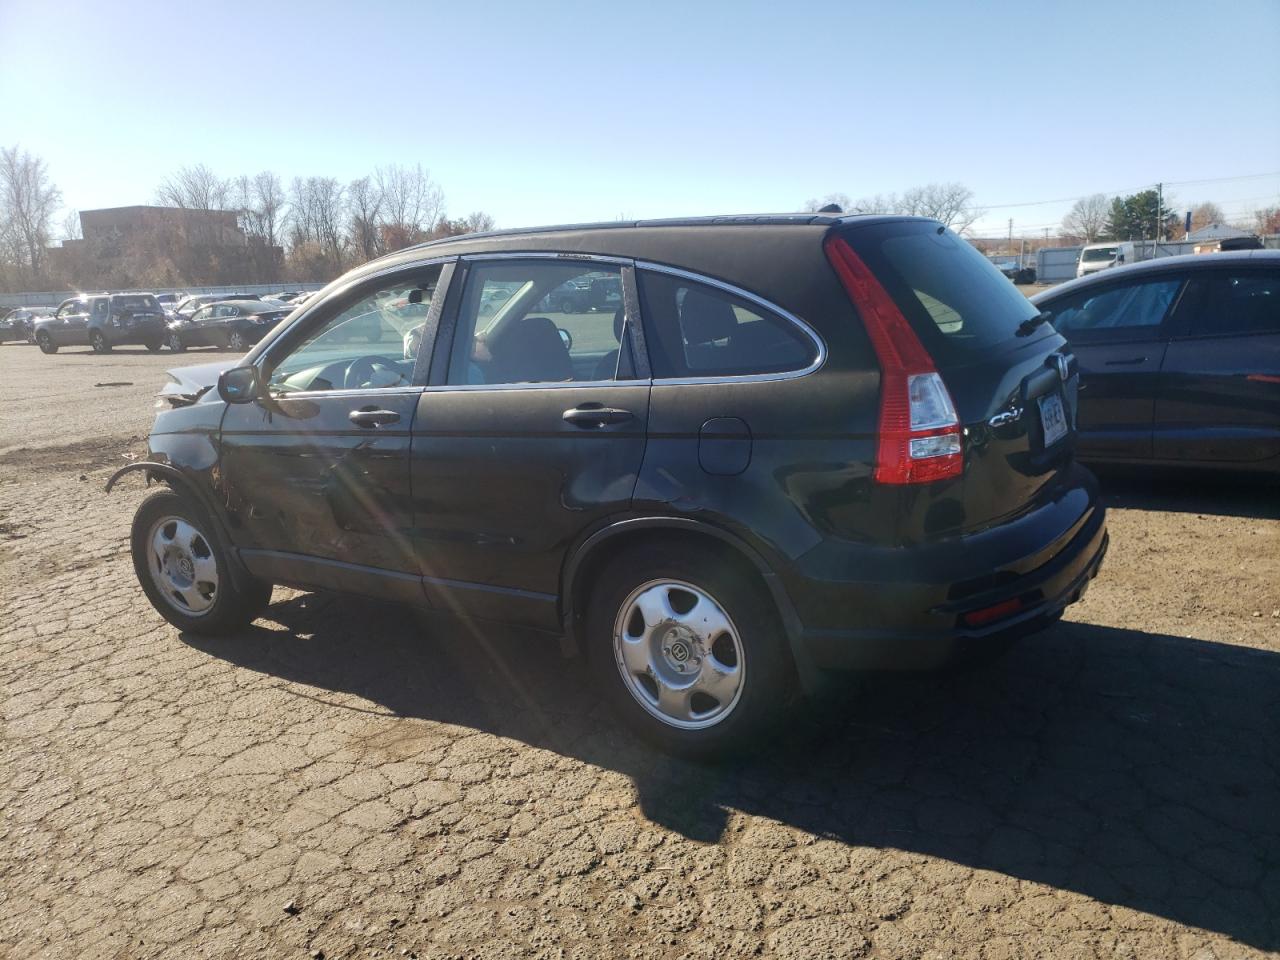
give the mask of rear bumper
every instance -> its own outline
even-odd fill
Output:
[[[1100,568],[1108,546],[1104,507],[1098,502],[1092,477],[1083,493],[1087,506],[1063,531],[1058,513],[1082,498],[1078,494],[1043,509],[1047,515],[1028,517],[1013,524],[938,547],[903,548],[916,554],[897,568],[917,572],[917,577],[883,576],[875,581],[807,583],[806,601],[796,604],[803,625],[799,641],[814,667],[826,669],[929,669],[946,663],[960,647],[1004,636],[1033,632],[1054,621],[1068,605],[1079,600]],[[1003,607],[991,620],[977,623],[966,619],[966,614]],[[1028,528],[1041,534],[1038,545],[1028,551]],[[833,611],[843,611],[844,623],[832,624]],[[1009,547],[1016,547],[1020,557],[1009,557]]]
[[[136,322],[132,324],[117,326],[112,325],[103,327],[109,340],[113,344],[142,344],[159,341],[166,339],[168,331],[166,323],[161,319]]]

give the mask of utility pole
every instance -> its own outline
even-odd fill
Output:
[[[1008,241],[1007,250],[1010,255],[1012,254],[1012,240],[1013,218],[1009,218],[1008,223]]]
[[[1163,183],[1157,183],[1158,193],[1157,218],[1155,240],[1156,247],[1153,250],[1153,260],[1158,254],[1158,245],[1163,238]]]

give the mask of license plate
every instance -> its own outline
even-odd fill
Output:
[[[1050,446],[1066,435],[1068,428],[1061,397],[1055,393],[1038,398],[1039,407],[1044,436],[1044,443],[1046,447]]]

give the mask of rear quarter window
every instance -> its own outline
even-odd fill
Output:
[[[795,323],[756,302],[717,287],[680,276],[642,269],[637,272],[642,311],[654,377],[661,378],[774,375],[803,371],[815,362],[819,353],[813,339]]]

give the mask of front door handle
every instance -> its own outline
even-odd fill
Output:
[[[609,424],[624,422],[632,417],[631,411],[609,407],[593,403],[588,403],[564,411],[561,417],[564,421],[580,427],[602,427]]]
[[[1104,365],[1109,366],[1123,366],[1136,365],[1144,362],[1148,358],[1144,357],[1134,357],[1125,359],[1107,360]]]
[[[396,423],[400,421],[400,414],[395,411],[382,409],[367,408],[349,412],[349,420],[358,426],[367,428]]]

